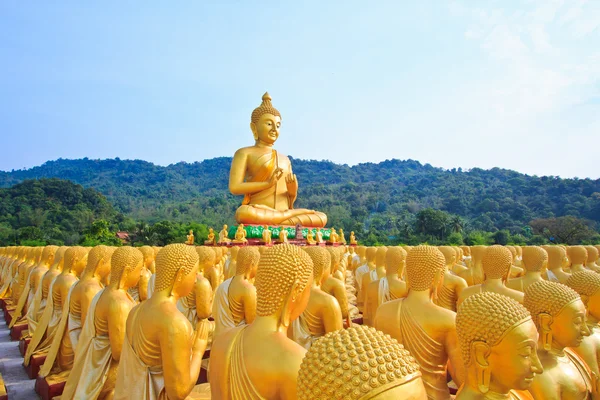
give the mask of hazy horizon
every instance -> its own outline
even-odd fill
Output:
[[[600,2],[582,0],[482,1],[426,1],[406,4],[386,0],[372,4],[355,1],[322,3],[313,1],[263,6],[260,2],[178,3],[178,7],[156,3],[144,7],[109,1],[94,5],[66,1],[28,5],[10,1],[0,4],[5,23],[0,28],[5,63],[0,64],[0,130],[5,151],[0,160],[0,171],[28,169],[59,158],[139,159],[163,166],[233,155],[236,149],[254,143],[248,126],[251,111],[260,104],[262,94],[268,90],[282,115],[281,135],[275,148],[298,159],[326,160],[341,164],[377,163],[390,159],[410,159],[444,169],[501,168],[538,176],[600,178],[597,145],[600,132]]]

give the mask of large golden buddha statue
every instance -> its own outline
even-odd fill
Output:
[[[455,399],[460,400],[530,399],[528,392],[517,392],[529,389],[535,376],[543,371],[537,352],[538,331],[526,307],[507,297],[493,292],[486,292],[473,295],[464,301],[459,308],[456,319],[456,327],[466,371],[466,380]]]
[[[586,250],[588,255],[586,264],[585,266],[589,269],[596,272],[600,272],[600,266],[597,265],[597,261],[600,257],[598,249],[595,246],[587,245],[585,246],[584,246]]]
[[[418,364],[406,349],[395,340],[377,330],[363,326],[356,325],[348,329],[329,333],[315,343],[307,353],[302,362],[298,376],[298,400],[330,399],[335,400],[390,400],[394,399],[413,400],[423,400],[427,398]]]
[[[600,318],[600,274],[590,271],[581,271],[575,273],[567,280],[566,285],[570,287],[580,295],[582,301],[586,307],[587,313],[586,323],[590,332],[590,336],[585,336],[582,341],[580,346],[571,348],[576,353],[583,359],[590,369],[592,373],[592,386],[594,398],[598,398],[600,389],[598,380],[600,377],[600,328],[599,324]]]
[[[486,246],[478,245],[470,248],[467,246],[461,247],[464,249],[469,249],[469,255],[465,258],[465,262],[468,269],[457,274],[466,281],[469,286],[477,285],[483,283],[484,279],[484,274],[482,265],[482,261],[483,255],[486,249]]]
[[[309,349],[315,340],[329,332],[342,329],[342,315],[339,303],[335,297],[325,292],[321,288],[322,285],[330,275],[331,261],[331,255],[328,251],[321,247],[310,247],[305,249],[309,255],[313,262],[313,280],[308,304],[305,310],[296,320],[292,322],[292,337],[295,342],[303,346],[304,348]]]
[[[407,282],[409,289],[407,297],[382,304],[377,311],[374,322],[374,327],[390,335],[403,345],[419,363],[429,399],[451,399],[447,382],[447,371],[451,374],[457,386],[463,383],[464,375],[464,367],[456,334],[455,313],[434,304],[432,300],[442,280],[445,263],[444,257],[437,248],[430,246],[416,246],[408,252],[406,263]]]
[[[242,204],[236,211],[236,219],[237,223],[264,225],[294,225],[298,224],[308,227],[325,227],[328,217],[323,213],[311,210],[294,208],[298,190],[298,182],[296,177],[293,173],[291,163],[288,157],[278,152],[272,148],[279,136],[281,120],[281,114],[272,106],[270,94],[265,93],[262,98],[262,104],[252,112],[250,125],[256,145],[237,150],[233,158],[230,171],[229,188],[233,195],[245,195]]]
[[[521,264],[525,270],[525,274],[519,278],[510,279],[507,283],[508,288],[524,292],[527,287],[535,282],[543,280],[542,273],[546,268],[548,263],[548,254],[543,248],[536,246],[527,246],[522,249],[522,260]]]
[[[554,282],[565,283],[570,276],[570,274],[564,271],[563,267],[568,264],[567,258],[566,251],[563,247],[559,246],[544,246],[543,248],[545,249],[548,255],[548,262],[546,274],[547,280]]]
[[[210,361],[209,378],[213,400],[226,399],[226,400],[295,399],[297,391],[297,375],[306,350],[286,336],[290,325],[304,310],[309,300],[313,276],[313,264],[309,255],[299,247],[287,244],[282,244],[267,248],[261,256],[255,281],[257,296],[257,316],[252,324],[229,330],[216,337],[212,345]]]
[[[348,327],[351,323],[350,316],[350,312],[351,308],[349,304],[348,293],[344,280],[340,280],[329,274],[321,284],[321,290],[335,297],[338,302],[342,313],[342,317]],[[340,256],[337,247],[327,247],[326,250],[330,255],[330,272],[339,270],[340,260]]]
[[[539,340],[538,355],[544,370],[543,374],[536,375],[529,390],[535,400],[589,399],[592,392],[592,383],[589,369],[583,360],[573,352],[566,348],[571,347],[578,347],[585,336],[589,336],[590,332],[586,324],[586,309],[578,294],[568,287],[559,283],[540,281],[529,286],[525,291],[524,305],[530,313],[539,333]]]
[[[128,289],[134,286],[138,283],[143,263],[143,254],[138,250],[131,247],[120,247],[113,252],[111,259],[110,283],[93,297],[80,338],[72,369],[64,388],[62,398],[69,399],[113,399],[117,371],[125,343],[126,322],[131,309],[135,306],[135,302],[128,293]],[[133,379],[129,381],[130,386],[138,382]],[[190,247],[180,243],[180,245],[193,251]],[[158,320],[160,313],[153,317]]]
[[[567,253],[570,264],[570,272],[573,273],[581,271],[586,270],[585,265],[587,262],[588,254],[586,248],[583,246],[569,246],[567,249]]]
[[[485,280],[482,284],[471,286],[463,290],[458,300],[458,306],[468,297],[481,292],[493,292],[507,296],[520,303],[523,303],[523,293],[506,287],[506,282],[510,273],[512,264],[512,254],[507,248],[499,245],[496,245],[485,248],[482,260],[482,265],[485,276]]]
[[[180,298],[177,303],[178,310],[191,322],[193,328],[196,328],[197,321],[206,319],[210,316],[212,311],[213,291],[210,281],[205,276],[207,269],[214,266],[215,258],[215,252],[212,247],[200,246],[195,248],[199,261],[199,266],[197,270],[196,279],[193,289],[185,296]]]
[[[453,247],[447,246],[440,246],[439,249],[446,259],[443,282],[438,293],[438,297],[435,303],[440,306],[456,312],[457,301],[463,290],[467,288],[467,282],[462,278],[451,272],[456,262],[456,252]]]

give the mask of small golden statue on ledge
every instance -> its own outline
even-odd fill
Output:
[[[308,245],[315,245],[316,243],[315,238],[314,240],[314,235],[311,229],[308,229],[307,238],[306,236],[306,241]]]
[[[190,229],[189,232],[188,236],[187,234],[187,239],[186,244],[189,245],[194,245],[195,240],[193,232],[194,231]]]
[[[221,244],[227,244],[231,243],[231,241],[228,237],[228,227],[227,225],[223,225],[223,229],[220,231],[219,236],[218,243]]]
[[[328,243],[333,244],[335,244],[339,243],[339,237],[335,229],[336,228],[331,228],[331,230],[329,238]]]
[[[233,195],[245,195],[241,206],[237,209],[235,218],[237,222],[247,224],[294,225],[298,224],[308,227],[325,227],[328,218],[324,213],[312,210],[294,208],[298,190],[298,182],[296,176],[293,172],[289,158],[275,150],[273,146],[279,136],[281,120],[281,114],[271,105],[271,96],[266,92],[262,98],[262,104],[252,112],[250,125],[255,141],[255,145],[238,149],[233,157],[229,179],[229,189]]]
[[[263,229],[262,236],[262,243],[266,245],[272,245],[272,233],[266,224]]]
[[[324,243],[323,234],[320,228],[317,228],[316,233],[316,243],[320,245],[320,244]]]
[[[204,244],[207,245],[214,245],[216,244],[215,235],[213,228],[211,227],[209,230],[208,236],[206,241],[204,241]]]
[[[347,243],[344,232],[342,228],[340,228],[338,232],[338,239],[341,244],[346,245]]]
[[[350,245],[358,245],[358,243],[356,239],[354,231],[351,231],[350,236]]]
[[[288,233],[286,229],[282,227],[280,228],[279,237],[279,242],[282,243],[288,243]]]
[[[247,244],[248,240],[246,239],[246,235],[247,235],[243,224],[240,224],[237,229],[235,235],[235,239],[234,237],[233,243],[238,244]]]

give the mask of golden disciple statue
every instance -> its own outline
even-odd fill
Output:
[[[242,204],[236,211],[236,222],[245,224],[294,225],[298,224],[309,227],[325,227],[327,220],[326,214],[320,212],[304,209],[295,209],[294,205],[298,191],[298,182],[296,177],[293,173],[291,163],[288,157],[272,148],[280,134],[281,114],[272,106],[270,94],[264,93],[261,105],[252,112],[250,125],[255,141],[254,145],[237,150],[232,161],[229,180],[229,189],[233,195],[245,195]]]
[[[526,308],[517,302],[505,296],[491,292],[477,293],[466,299],[459,308],[456,318],[456,327],[466,371],[465,383],[457,394],[456,400],[531,399],[529,393],[524,391],[529,389],[536,374],[542,374],[543,370],[537,354],[538,333],[530,315]]]
[[[484,274],[482,266],[482,260],[483,256],[486,246],[477,245],[470,248],[467,246],[462,247],[468,249],[469,249],[469,255],[465,258],[465,262],[468,269],[457,274],[466,281],[469,286],[477,285],[483,283],[484,279]]]
[[[193,232],[194,231],[190,229],[189,232],[188,236],[187,234],[187,239],[186,244],[190,245],[194,245],[195,244],[195,240]]]
[[[386,276],[376,281],[370,283],[366,293],[366,298],[364,318],[364,323],[368,325],[372,325],[372,321],[380,305],[389,301],[405,297],[408,293],[408,289],[406,283],[400,279],[404,272],[407,254],[405,250],[400,247],[389,247],[386,253]]]
[[[342,317],[345,322],[346,326],[350,326],[351,322],[350,317],[350,310],[348,298],[348,293],[346,287],[345,282],[334,277],[330,273],[321,284],[321,289],[326,293],[331,295],[336,298],[341,309]],[[330,272],[338,270],[340,263],[340,258],[337,247],[328,247],[324,249],[329,252],[331,264],[330,265]]]
[[[506,282],[510,273],[512,262],[512,254],[507,248],[499,245],[496,245],[485,248],[482,260],[482,265],[485,276],[485,280],[482,284],[471,286],[463,290],[457,304],[459,305],[467,298],[475,293],[488,292],[493,292],[507,296],[520,303],[523,303],[523,293],[506,287]]]
[[[196,328],[198,320],[202,320],[207,319],[210,315],[212,310],[213,290],[210,282],[205,276],[205,271],[214,266],[215,258],[215,251],[210,247],[199,246],[195,248],[199,262],[199,267],[197,268],[196,279],[193,289],[186,296],[180,297],[177,303],[177,308],[190,322],[193,328]]]
[[[586,268],[596,272],[600,272],[600,266],[597,265],[597,261],[599,257],[599,253],[597,248],[593,246],[589,245],[585,245],[587,246],[584,246],[586,250],[588,255],[587,259]]]
[[[507,283],[508,288],[522,292],[524,292],[527,287],[535,282],[543,280],[542,273],[546,268],[548,263],[548,254],[543,248],[536,246],[527,246],[522,249],[522,257],[521,264],[525,271],[524,275],[518,278],[510,279]]]
[[[390,400],[394,399],[413,400],[423,400],[427,398],[418,364],[408,351],[395,340],[372,328],[356,325],[348,329],[335,331],[327,334],[310,348],[302,362],[298,376],[298,400],[330,399],[335,400]]]
[[[309,300],[313,276],[313,263],[308,254],[299,247],[287,244],[280,244],[266,249],[261,255],[255,281],[257,297],[257,316],[252,324],[229,330],[216,337],[212,345],[210,360],[209,379],[213,400],[226,399],[226,400],[295,399],[297,391],[297,375],[306,350],[286,336],[290,325],[304,310]]]
[[[233,242],[233,243],[240,244],[245,244],[249,241],[246,238],[247,235],[243,224],[240,224],[237,229],[235,235]]]
[[[219,244],[227,244],[231,242],[231,241],[228,236],[228,227],[227,225],[223,225],[223,227],[221,231],[219,232],[218,243]]]
[[[592,392],[592,384],[589,370],[581,358],[567,348],[572,347],[578,347],[590,332],[586,324],[586,309],[578,294],[573,290],[562,284],[545,281],[539,281],[529,286],[525,291],[524,305],[528,309],[537,328],[539,335],[539,344],[538,353],[544,372],[534,377],[532,385],[529,391],[536,400],[589,399]]]
[[[600,274],[590,271],[581,271],[575,273],[568,279],[566,284],[574,290],[580,295],[582,301],[586,307],[587,313],[586,323],[590,332],[590,336],[584,337],[580,346],[571,348],[571,350],[580,356],[585,362],[591,371],[593,396],[594,399],[598,398],[600,388],[598,380],[600,376],[600,328],[598,324],[600,320]]]
[[[288,234],[287,230],[283,227],[280,228],[279,237],[279,243],[288,243]]]
[[[354,231],[351,231],[350,236],[350,244],[353,245],[357,245],[358,243],[356,238],[355,235]]]
[[[207,240],[204,241],[204,244],[207,245],[215,245],[216,243],[215,234],[213,229],[212,226],[209,230]]]
[[[570,262],[570,272],[572,273],[580,271],[586,270],[585,265],[587,261],[588,254],[586,248],[583,246],[569,246],[567,249],[568,258]]]
[[[100,399],[113,398],[118,365],[121,359],[124,342],[126,323],[130,310],[135,306],[135,302],[128,293],[129,288],[136,285],[141,273],[143,262],[143,254],[133,247],[120,247],[113,252],[111,259],[110,283],[95,295],[90,305],[84,326],[81,333],[72,369],[63,391],[62,398],[67,399]],[[138,383],[132,380],[128,384]],[[179,245],[188,248],[183,243]]]
[[[330,275],[331,261],[331,255],[327,250],[321,247],[310,247],[305,250],[313,261],[313,280],[308,305],[304,311],[292,324],[292,338],[297,343],[308,349],[316,339],[331,331],[342,329],[342,315],[339,303],[335,297],[323,291],[320,287]]]
[[[445,258],[435,246],[416,246],[408,252],[406,263],[406,272],[409,291],[407,297],[382,304],[377,311],[374,322],[374,327],[390,335],[403,345],[417,361],[420,367],[428,398],[433,399],[451,399],[447,382],[447,371],[451,374],[456,384],[461,386],[464,376],[464,366],[459,347],[455,324],[456,313],[433,304],[432,298],[436,296],[437,290],[442,281],[445,264]]]
[[[342,228],[340,228],[338,232],[339,242],[344,245],[348,244],[347,243],[344,232]]]
[[[446,262],[444,273],[443,283],[440,288],[435,304],[450,310],[456,312],[457,301],[463,290],[467,288],[467,281],[451,272],[456,260],[456,252],[453,247],[447,246],[442,246],[438,248],[445,258]]]
[[[183,244],[173,244],[165,247],[156,257],[156,278],[155,291],[151,298],[137,306],[129,313],[114,393],[114,399],[119,400],[138,399],[142,400],[185,399],[191,392],[201,390],[195,386],[201,367],[202,358],[207,346],[209,324],[208,320],[200,321],[194,331],[189,321],[177,310],[176,304],[178,299],[186,297],[193,289],[198,266],[198,256],[194,249]]]
[[[308,229],[306,240],[307,244],[310,245],[315,245],[316,243],[312,229]]]
[[[256,290],[251,281],[255,276],[260,257],[260,253],[256,247],[247,246],[238,251],[235,273],[235,276],[224,281],[216,290],[212,306],[212,315],[215,321],[215,336],[228,329],[252,323],[256,315]]]
[[[546,251],[548,255],[548,262],[546,274],[547,280],[553,282],[566,283],[570,275],[563,270],[563,266],[564,266],[568,263],[567,258],[566,251],[563,247],[559,246],[546,246],[543,247]]]
[[[267,245],[271,245],[272,243],[272,233],[270,229],[269,229],[267,225],[264,225],[262,235],[262,244]]]

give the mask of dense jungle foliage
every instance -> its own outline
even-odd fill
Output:
[[[328,214],[330,226],[344,228],[345,232],[355,231],[360,241],[367,244],[466,243],[539,243],[552,242],[579,243],[600,241],[596,228],[600,222],[600,180],[529,176],[505,169],[445,170],[411,160],[392,160],[348,166],[325,161],[291,159],[300,184],[297,207],[316,209]],[[162,244],[184,240],[188,229],[194,229],[198,243],[205,238],[208,226],[219,228],[223,224],[234,224],[233,216],[242,199],[228,193],[228,177],[231,158],[221,157],[194,163],[179,163],[164,167],[140,160],[94,160],[88,159],[51,161],[31,169],[0,173],[0,220],[0,245],[18,242],[73,243],[93,243],[113,240],[116,230],[129,232],[132,243]]]

